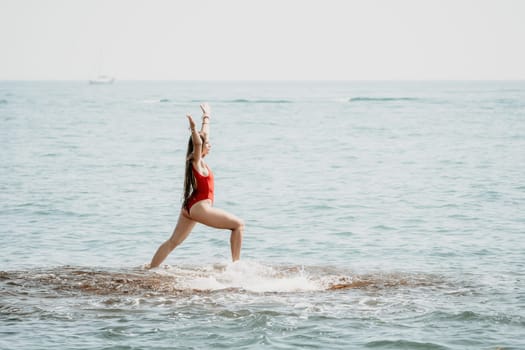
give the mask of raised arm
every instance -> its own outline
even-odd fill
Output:
[[[189,121],[193,146],[193,162],[197,164],[200,160],[202,156],[202,145],[203,143],[198,131],[196,130],[196,126],[194,121],[191,115],[187,113],[187,117]]]
[[[210,136],[210,129],[209,125],[211,112],[211,108],[209,107],[208,103],[204,103],[200,105],[200,107],[203,113],[202,117],[202,121],[201,132],[204,136],[206,140],[208,140]]]

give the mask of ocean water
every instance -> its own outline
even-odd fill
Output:
[[[84,82],[1,82],[0,87],[0,349],[262,349],[525,349],[525,82],[120,82],[106,86],[91,86]],[[241,262],[230,263],[229,232],[197,226],[187,240],[171,254],[160,269],[145,269],[158,245],[171,235],[181,203],[185,150],[189,134],[185,113],[200,117],[199,104],[205,100],[212,106],[211,153],[207,160],[215,175],[216,205],[244,219],[246,226]]]

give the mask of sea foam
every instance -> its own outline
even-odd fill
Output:
[[[264,265],[257,262],[249,261],[239,261],[220,267],[216,267],[198,275],[188,276],[181,284],[185,289],[200,290],[240,289],[252,292],[290,292],[313,291],[324,290],[322,284],[308,276],[302,269],[284,270]]]

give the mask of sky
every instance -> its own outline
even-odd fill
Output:
[[[228,0],[0,0],[0,80],[79,80],[90,79],[102,74],[114,76],[118,80],[492,80],[525,80],[525,0]]]

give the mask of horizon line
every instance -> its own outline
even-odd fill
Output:
[[[423,79],[121,79],[115,78],[115,82],[512,82],[521,82],[525,81],[525,78],[472,78],[460,79],[456,78],[448,79],[433,78]],[[38,78],[34,79],[4,79],[0,78],[0,82],[88,82],[92,79],[42,79]]]

